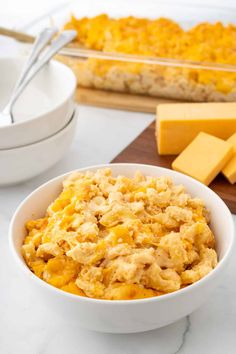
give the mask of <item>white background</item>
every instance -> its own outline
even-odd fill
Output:
[[[154,115],[143,114],[86,107],[79,107],[80,115],[76,138],[72,145],[70,152],[61,162],[42,175],[22,185],[5,188],[0,188],[0,338],[0,354],[72,354],[76,353],[83,354],[127,354],[159,354],[175,353],[190,354],[232,354],[236,352],[236,306],[235,302],[236,294],[236,258],[233,259],[224,282],[206,304],[190,316],[168,327],[147,333],[128,335],[115,335],[95,333],[80,329],[77,324],[71,323],[69,318],[63,318],[45,305],[32,290],[30,286],[18,272],[8,249],[8,227],[11,216],[18,204],[26,195],[43,182],[57,175],[79,167],[108,162],[120,152],[127,145],[154,119]],[[38,1],[30,0],[0,0],[0,25],[31,30],[33,21],[37,25],[33,27],[34,32],[43,23],[48,22],[46,14],[62,8],[69,1],[57,0],[42,0]],[[131,0],[100,0],[92,1],[76,1],[81,11],[89,7],[91,12],[98,9],[105,12],[109,8],[111,12],[119,14],[130,8],[142,13],[150,12],[158,6],[159,1]],[[0,55],[13,55],[18,52],[18,48],[13,41],[0,37]],[[223,13],[222,6],[236,7],[236,2],[232,0],[223,1],[196,1],[206,7],[210,4],[217,4],[219,13]],[[170,8],[170,17],[176,10],[176,1],[172,0],[173,9]],[[192,5],[195,1],[185,1],[181,2]],[[232,10],[232,17],[236,13]]]

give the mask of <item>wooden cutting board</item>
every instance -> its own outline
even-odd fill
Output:
[[[76,90],[76,101],[83,104],[116,109],[149,113],[155,113],[157,105],[161,103],[167,103],[181,102],[174,100],[144,96],[112,92],[82,88],[81,87]],[[111,162],[128,162],[148,164],[171,168],[171,163],[176,156],[161,156],[157,154],[155,135],[155,125],[153,123],[135,140]],[[232,213],[236,213],[236,185],[232,185],[226,181],[226,180],[221,174],[211,183],[210,188],[214,190],[225,202],[228,206]]]
[[[176,156],[161,156],[157,154],[156,143],[154,133],[155,135],[155,126],[153,122],[143,133],[139,136],[126,148],[111,162],[123,162],[138,163],[149,164],[169,168],[171,167],[171,163]],[[236,213],[236,184],[232,185],[220,174],[211,184],[209,187],[215,191],[225,202],[228,206],[232,213]]]
[[[137,95],[100,90],[78,87],[76,93],[75,100],[79,103],[87,105],[91,105],[95,106],[130,111],[150,113],[155,113],[157,105],[161,103],[173,103],[181,101],[167,99],[163,98],[158,98],[149,96]]]

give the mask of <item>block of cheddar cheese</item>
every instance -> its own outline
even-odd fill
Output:
[[[227,140],[229,143],[233,145],[234,150],[234,154],[233,156],[223,169],[222,172],[229,182],[233,184],[236,183],[236,133],[235,133]]]
[[[236,103],[179,103],[175,104],[160,104],[157,108],[156,133],[158,146],[158,151],[160,155],[178,154],[182,152],[185,147],[196,137],[199,132],[204,132],[215,136],[222,139],[227,139],[236,132]]]
[[[172,168],[177,171],[184,173],[194,178],[207,185],[209,185],[216,176],[223,168],[233,155],[234,153],[232,145],[226,141],[220,139],[211,135],[201,132],[197,136],[172,163]]]

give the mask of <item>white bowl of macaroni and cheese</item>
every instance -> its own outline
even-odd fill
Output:
[[[65,316],[69,316],[71,320],[88,329],[105,332],[120,333],[141,332],[165,326],[189,314],[201,305],[212,293],[222,278],[231,253],[234,236],[234,223],[230,212],[225,204],[212,190],[195,180],[178,172],[155,166],[136,164],[109,164],[80,169],[58,177],[41,186],[27,197],[17,209],[11,221],[10,232],[11,249],[19,267],[42,297]]]

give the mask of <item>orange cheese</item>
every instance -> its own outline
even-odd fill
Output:
[[[199,132],[204,132],[215,136],[222,139],[227,139],[236,132],[236,103],[179,103],[177,104],[164,104],[158,105],[157,110],[156,131],[158,147],[158,151],[160,155],[178,154],[182,152],[189,143],[196,137]]]
[[[236,183],[236,132],[235,134],[231,136],[228,140],[229,143],[233,145],[234,150],[234,154],[233,156],[223,169],[222,172],[224,175],[229,181],[229,182],[233,184]]]
[[[211,135],[201,132],[197,136],[176,159],[172,162],[172,168],[177,171],[182,172],[194,178],[207,185],[209,185],[211,182],[222,169],[234,154],[233,146],[229,143]]]

